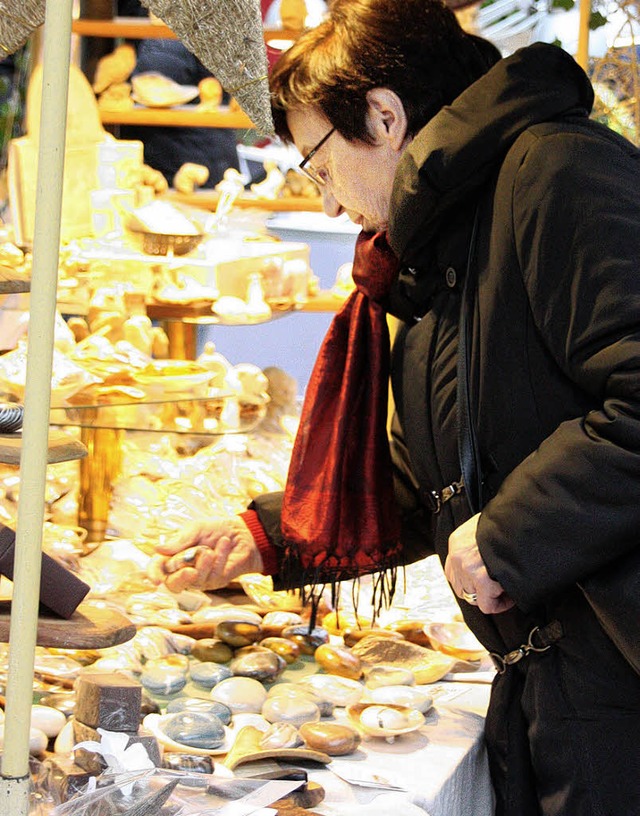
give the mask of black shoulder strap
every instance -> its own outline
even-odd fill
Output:
[[[482,478],[479,451],[475,429],[473,407],[471,393],[471,379],[469,353],[472,316],[476,301],[475,294],[477,286],[476,267],[474,263],[477,240],[479,204],[475,212],[470,242],[460,310],[459,323],[457,371],[458,452],[462,477],[468,504],[473,514],[479,512],[482,506]]]

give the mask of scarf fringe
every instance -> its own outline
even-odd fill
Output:
[[[281,568],[281,574],[285,585],[298,587],[303,607],[310,606],[309,633],[317,626],[318,612],[323,595],[329,587],[332,610],[339,614],[341,584],[346,581],[352,581],[351,598],[354,613],[357,619],[361,601],[361,578],[370,574],[372,580],[371,588],[372,624],[374,627],[381,612],[391,607],[398,583],[398,571],[402,570],[404,584],[406,585],[406,576],[402,562],[394,557],[374,572],[366,571],[356,574],[349,570],[329,570],[325,567],[303,567],[296,547],[288,547]]]

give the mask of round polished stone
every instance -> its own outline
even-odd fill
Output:
[[[31,727],[39,729],[46,734],[49,738],[56,737],[65,725],[67,718],[63,712],[49,706],[43,705],[33,705],[31,709]]]
[[[168,673],[160,668],[150,668],[143,671],[140,677],[140,681],[144,688],[153,693],[165,695],[173,694],[182,690],[186,684],[187,678],[185,672]]]
[[[220,702],[194,697],[179,697],[169,702],[166,708],[167,713],[175,713],[184,711],[209,714],[213,714],[219,718],[224,725],[229,725],[231,721],[232,713],[229,707]]]
[[[68,718],[74,714],[76,702],[76,698],[74,693],[57,693],[46,695],[40,699],[40,705],[49,706],[63,713]]]
[[[228,706],[234,714],[243,712],[252,713],[260,713],[267,695],[266,689],[259,681],[249,677],[231,677],[222,681],[212,689],[210,695],[212,699]]]
[[[191,651],[192,656],[198,660],[204,662],[226,663],[233,658],[233,650],[228,644],[217,638],[205,638],[196,641]]]
[[[161,716],[159,722],[159,728],[165,735],[176,742],[195,748],[212,749],[219,747],[225,740],[225,731],[222,723],[215,715],[198,712],[183,711]]]
[[[320,627],[316,627],[309,631],[308,625],[299,625],[287,627],[282,631],[282,637],[290,639],[299,645],[302,654],[313,655],[316,649],[321,645],[329,642],[329,633],[324,629]]]
[[[372,701],[380,703],[398,705],[416,709],[422,713],[426,713],[431,707],[433,703],[433,699],[426,687],[420,687],[405,685],[388,685],[373,689],[369,692],[369,696]]]
[[[287,665],[286,661],[282,657],[267,649],[263,650],[248,652],[234,658],[229,665],[229,667],[235,676],[253,678],[262,682],[271,683],[275,681]]]
[[[307,723],[299,727],[299,734],[310,749],[324,752],[330,756],[339,756],[353,753],[361,742],[361,738],[358,732],[352,727],[346,724],[334,723]]]
[[[147,662],[144,668],[145,670],[156,669],[170,673],[176,673],[180,672],[186,674],[189,668],[189,660],[187,656],[182,654],[172,654],[157,658]]]
[[[314,657],[316,661],[327,673],[357,680],[361,678],[363,671],[362,663],[359,657],[351,652],[347,647],[335,646],[328,644],[323,644],[315,650]]]
[[[344,631],[356,628],[370,628],[372,623],[371,619],[359,616],[352,612],[342,611],[336,612],[335,610],[328,613],[323,617],[321,622],[323,627],[332,635],[342,635]]]
[[[405,619],[391,623],[388,627],[391,631],[395,631],[403,636],[405,640],[427,648],[432,648],[432,644],[425,632],[425,628],[426,622],[418,620]]]
[[[214,662],[196,662],[191,664],[189,671],[192,680],[196,683],[206,688],[210,689],[223,680],[233,675],[232,669],[227,666]]]
[[[296,698],[303,697],[309,700],[317,705],[320,711],[321,717],[327,717],[332,716],[334,709],[334,703],[329,700],[317,691],[309,686],[304,686],[298,683],[277,683],[269,689],[268,697],[277,696],[287,696]]]
[[[415,684],[415,676],[411,670],[398,666],[390,666],[380,665],[375,666],[368,670],[366,677],[366,686],[371,689],[375,689],[385,686],[411,686]]]
[[[253,644],[261,638],[261,625],[250,622],[229,620],[220,622],[216,627],[216,637],[223,641],[234,648],[237,648]]]
[[[297,643],[290,639],[274,636],[263,638],[260,642],[261,646],[274,652],[284,659],[289,664],[294,663],[300,655],[300,648]]]
[[[261,715],[270,722],[285,722],[298,726],[306,722],[317,722],[321,716],[319,707],[309,698],[303,695],[298,697],[291,695],[279,695],[266,699],[262,707]]]
[[[359,701],[364,692],[364,688],[361,683],[353,679],[331,675],[316,674],[303,678],[300,682],[301,686],[311,688],[319,696],[332,702],[335,706],[343,707]]]

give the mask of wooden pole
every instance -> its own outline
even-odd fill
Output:
[[[580,0],[579,7],[579,25],[578,40],[576,56],[576,60],[583,70],[588,71],[589,24],[591,13],[591,4],[590,0]]]
[[[34,662],[37,632],[45,485],[48,443],[49,417],[60,234],[73,0],[48,0],[44,28],[43,81],[37,179],[35,228],[28,341],[23,435],[10,636],[10,648],[6,700],[5,732],[0,789],[0,813],[9,816],[27,816],[29,809],[29,744]]]

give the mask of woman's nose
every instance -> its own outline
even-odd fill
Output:
[[[330,185],[325,185],[320,188],[322,197],[323,209],[326,215],[330,217],[338,217],[342,212],[342,207],[332,193]]]

